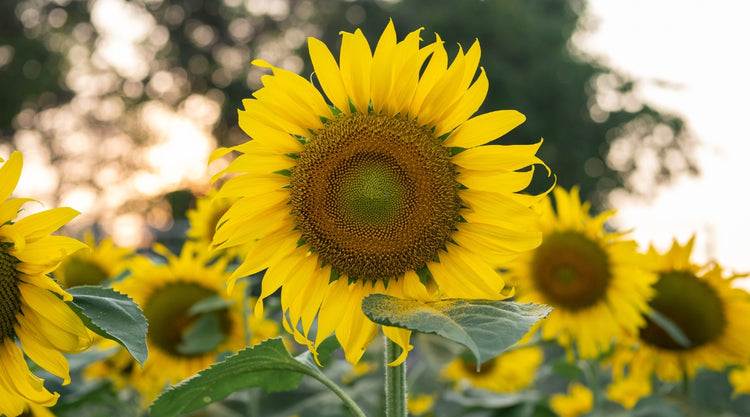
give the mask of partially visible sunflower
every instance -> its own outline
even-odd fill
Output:
[[[241,153],[223,172],[238,174],[224,183],[217,197],[238,199],[221,219],[213,241],[217,249],[253,244],[242,265],[229,277],[230,288],[236,279],[265,270],[260,303],[280,288],[285,328],[315,353],[317,345],[334,331],[348,361],[356,364],[378,332],[378,326],[365,317],[360,307],[364,296],[379,292],[402,298],[428,300],[443,298],[501,299],[504,282],[494,267],[541,243],[541,235],[534,227],[536,213],[529,207],[541,197],[519,193],[531,183],[534,164],[544,164],[535,155],[542,141],[529,145],[483,145],[521,124],[526,117],[513,110],[496,111],[473,117],[485,98],[489,85],[483,69],[478,69],[480,50],[478,41],[465,53],[461,48],[450,65],[442,39],[420,48],[420,29],[399,42],[392,22],[387,25],[373,52],[361,30],[343,34],[338,62],[321,40],[307,39],[314,71],[323,93],[303,77],[256,59],[253,64],[271,69],[273,74],[262,77],[263,87],[244,101],[238,124],[253,140],[231,148],[218,149],[211,157],[215,159],[235,150]],[[404,349],[397,362],[403,361],[410,348],[410,330],[383,326],[385,335]],[[310,332],[317,317],[317,331]]]
[[[560,417],[576,417],[590,412],[593,408],[594,402],[593,393],[585,386],[577,382],[573,382],[569,385],[567,394],[553,394],[550,398],[550,406],[555,413]]]
[[[675,240],[670,250],[662,255],[652,246],[647,253],[652,259],[658,273],[658,280],[653,286],[656,292],[649,305],[654,312],[667,319],[678,328],[687,339],[686,344],[670,334],[648,316],[644,317],[647,323],[633,338],[626,340],[613,356],[614,378],[626,377],[633,372],[647,375],[656,374],[661,380],[671,382],[679,381],[686,377],[692,378],[699,367],[720,371],[730,365],[746,365],[750,356],[750,320],[750,297],[746,291],[733,286],[733,280],[746,275],[732,275],[725,277],[722,267],[714,262],[704,265],[695,264],[690,261],[694,240],[694,236],[683,247]]]
[[[23,159],[20,152],[13,152],[0,169],[0,415],[15,416],[21,414],[28,403],[44,406],[54,405],[60,395],[51,393],[44,387],[43,381],[30,371],[24,355],[42,368],[63,379],[63,385],[70,382],[68,362],[61,353],[77,353],[86,349],[91,343],[86,327],[65,302],[72,300],[71,296],[46,275],[58,267],[62,260],[71,253],[86,247],[83,243],[69,237],[49,235],[79,214],[75,210],[68,208],[57,208],[29,215],[19,220],[15,220],[23,204],[34,200],[23,198],[10,198],[21,174]]]
[[[278,327],[273,322],[259,318],[250,321],[248,330],[244,328],[242,315],[245,301],[244,284],[230,297],[226,291],[225,283],[228,277],[226,257],[215,260],[209,256],[208,249],[188,240],[184,245],[178,257],[161,245],[154,245],[153,250],[166,258],[166,263],[156,263],[145,257],[135,258],[131,264],[131,275],[123,280],[112,285],[113,289],[128,295],[140,306],[149,324],[147,335],[149,357],[141,369],[132,362],[119,365],[130,371],[129,382],[141,392],[144,405],[150,403],[162,390],[166,384],[174,384],[193,375],[216,361],[218,355],[225,352],[235,352],[246,346],[246,336],[251,345],[278,334]],[[115,359],[109,363],[114,366],[119,362]],[[201,343],[196,343],[196,337],[200,338]]]
[[[731,384],[733,388],[733,395],[747,394],[750,395],[750,365],[744,365],[746,366],[739,367],[730,371],[728,377]]]
[[[76,252],[65,259],[53,273],[53,276],[64,289],[84,285],[98,285],[107,280],[116,277],[127,269],[126,259],[135,253],[129,248],[117,247],[109,236],[97,244],[92,232],[87,232],[84,236],[84,241],[91,249]]]
[[[220,219],[238,198],[216,198],[217,190],[212,188],[207,194],[197,198],[195,208],[188,209],[186,215],[189,221],[189,228],[187,232],[188,239],[208,248],[211,244]],[[236,246],[225,250],[226,256],[242,258],[246,253],[248,248],[244,246]]]
[[[594,216],[589,215],[590,203],[581,203],[577,186],[568,192],[557,186],[553,192],[555,208],[550,197],[542,203],[540,224],[543,234],[543,243],[535,250],[525,253],[509,266],[509,274],[517,285],[518,301],[552,305],[553,311],[541,324],[542,338],[555,340],[567,347],[575,345],[580,358],[593,358],[610,349],[614,340],[626,333],[635,334],[646,322],[641,314],[648,310],[647,302],[654,292],[651,287],[657,276],[647,268],[645,256],[637,252],[637,242],[623,238],[623,233],[611,233],[603,225],[614,212],[607,212]]]
[[[506,352],[482,364],[477,372],[477,364],[473,357],[465,356],[460,356],[444,368],[441,375],[448,380],[456,382],[458,388],[463,388],[467,385],[474,387],[502,393],[510,393],[522,390],[530,386],[535,377],[537,368],[543,363],[543,350],[537,346],[528,346],[514,349]]]

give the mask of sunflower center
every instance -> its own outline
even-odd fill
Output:
[[[666,273],[662,273],[654,287],[657,294],[649,304],[652,308],[662,314],[681,330],[690,342],[690,346],[683,346],[676,341],[659,325],[648,319],[646,325],[640,332],[640,338],[651,345],[668,350],[680,350],[693,349],[717,339],[722,333],[726,325],[726,318],[723,311],[722,302],[715,290],[707,283],[699,279],[692,273],[684,271],[673,271]]]
[[[174,356],[194,356],[180,351],[180,347],[184,340],[186,334],[201,316],[189,312],[190,308],[201,300],[217,295],[216,291],[194,283],[179,283],[169,283],[156,290],[144,304],[143,309],[143,315],[147,318],[149,325],[147,336],[150,342],[164,351]],[[221,309],[206,314],[215,314],[218,322],[219,330],[223,336],[228,335],[230,330],[230,318],[226,309]]]
[[[602,300],[605,295],[612,276],[610,269],[609,257],[601,246],[580,233],[571,231],[556,232],[545,237],[539,248],[534,252],[532,264],[532,274],[537,286],[550,302],[562,308],[570,310],[576,310],[589,307]]]
[[[20,293],[18,287],[19,278],[18,273],[15,267],[20,261],[8,253],[6,248],[5,243],[0,242],[0,343],[7,337],[12,337],[15,335],[14,326],[17,320],[16,317],[21,311],[21,306]]]
[[[330,121],[310,139],[300,154],[290,182],[291,210],[304,239],[325,263],[348,277],[375,280],[401,276],[407,270],[421,268],[446,243],[457,220],[460,203],[455,170],[448,151],[428,130],[407,119],[382,115],[354,114],[342,116]]]
[[[67,288],[85,285],[97,285],[110,278],[107,272],[99,265],[86,259],[73,255],[67,261],[63,263],[64,284]]]

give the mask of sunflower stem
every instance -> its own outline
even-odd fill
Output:
[[[385,393],[386,417],[407,417],[407,411],[406,407],[407,401],[406,378],[405,360],[397,365],[393,366],[389,365],[395,361],[399,356],[401,352],[401,348],[387,337],[384,337],[385,341]]]

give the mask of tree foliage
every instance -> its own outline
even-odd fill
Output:
[[[123,173],[149,169],[143,160],[131,155],[153,141],[153,132],[144,120],[155,104],[195,120],[202,120],[219,145],[231,145],[247,139],[237,125],[236,109],[258,88],[265,70],[249,65],[253,58],[260,58],[308,77],[312,72],[306,49],[306,36],[317,36],[336,49],[340,31],[360,27],[373,44],[391,17],[400,36],[422,26],[426,43],[438,32],[448,46],[460,44],[466,49],[478,38],[482,48],[482,63],[491,85],[482,112],[498,109],[516,109],[527,115],[527,122],[500,141],[504,143],[528,143],[544,137],[540,155],[556,175],[560,186],[581,185],[582,196],[600,209],[606,207],[606,197],[614,188],[652,196],[655,185],[665,183],[683,172],[698,173],[691,151],[694,141],[682,119],[654,108],[637,96],[641,82],[616,71],[578,50],[572,40],[575,34],[587,31],[585,0],[494,0],[483,1],[421,0],[381,1],[293,0],[263,1],[144,0],[136,3],[119,0],[83,1],[28,0],[2,3],[0,38],[0,80],[5,96],[0,114],[0,137],[18,143],[20,130],[39,132],[49,150],[49,162],[60,171],[59,185],[63,191],[82,185],[104,189],[107,185],[91,180],[102,166],[118,166]],[[91,154],[86,160],[59,143],[64,142],[60,124],[44,112],[60,115],[61,108],[67,124],[74,117],[76,132],[87,132],[101,142],[108,137],[128,138],[129,143],[121,154],[107,155],[107,164]],[[118,19],[134,21],[128,45],[117,45],[101,9],[115,3]],[[81,165],[87,162],[89,179],[71,176],[65,162]],[[133,53],[130,65],[117,62],[106,49],[108,44],[115,48],[114,55]],[[549,180],[534,181],[539,188],[549,186]],[[194,110],[216,107],[219,114]]]

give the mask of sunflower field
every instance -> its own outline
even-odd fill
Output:
[[[610,79],[613,94],[627,98],[638,82],[578,53],[568,44],[576,30],[584,30],[585,1],[470,1],[463,3],[418,1],[190,0],[27,0],[0,5],[0,85],[7,86],[0,121],[0,416],[125,417],[551,416],[750,416],[750,293],[741,285],[748,274],[696,258],[696,238],[674,239],[670,248],[644,247],[610,222],[618,210],[607,197],[614,192],[649,193],[635,162],[639,152],[617,154],[625,167],[607,162],[618,137],[629,137],[658,156],[652,187],[698,171],[691,151],[695,141],[682,119],[642,103],[638,109],[611,108],[603,118],[591,80]]]

